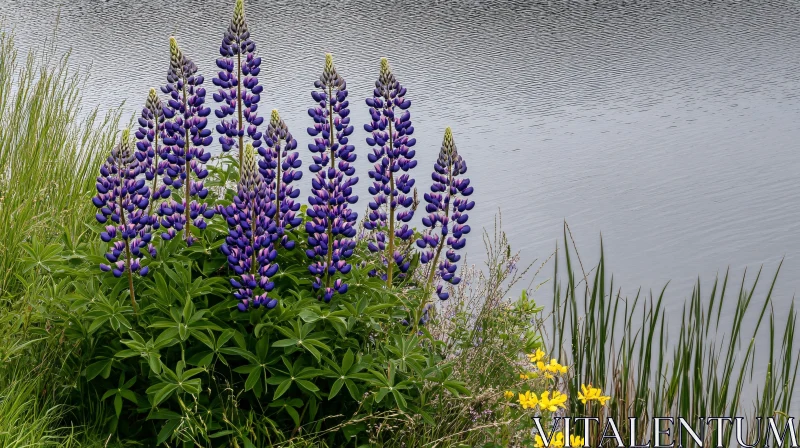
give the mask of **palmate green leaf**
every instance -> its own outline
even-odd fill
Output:
[[[147,388],[147,394],[152,395],[151,402],[153,407],[157,406],[172,395],[178,388],[177,384],[169,383],[160,383]]]
[[[214,356],[214,351],[202,351],[194,354],[187,359],[187,363],[193,365],[197,366],[206,367],[210,366],[213,360]]]
[[[345,383],[345,379],[339,378],[332,385],[328,395],[328,399],[329,401],[333,399],[338,393]]]
[[[346,381],[345,379],[345,384],[352,398],[357,401],[361,400],[361,393],[355,382],[349,379],[347,379]]]
[[[259,366],[247,366],[251,367],[250,371],[245,382],[245,391],[248,391],[254,388],[256,384],[260,381],[263,373],[263,368]]]
[[[380,403],[383,399],[389,392],[389,388],[387,387],[381,387],[376,395],[375,402]]]
[[[443,385],[446,389],[458,397],[463,396],[471,396],[469,389],[467,389],[465,383],[458,381],[452,380],[448,380],[443,383]]]
[[[297,339],[283,339],[277,341],[272,344],[273,347],[278,347],[278,348],[294,346],[298,345],[299,340]]]
[[[399,390],[395,389],[391,391],[393,392],[392,393],[396,403],[401,410],[405,410],[407,407],[407,402],[405,397]]]
[[[300,424],[300,417],[296,409],[292,407],[288,406],[287,406],[283,408],[292,419],[295,424],[295,426],[299,426]]]
[[[99,375],[101,375],[105,380],[109,377],[113,361],[112,357],[95,362],[91,364],[86,367],[85,373],[87,381],[90,381]]]
[[[166,422],[157,435],[157,439],[156,443],[159,445],[164,443],[172,436],[174,432],[178,427],[182,419],[171,419]]]
[[[241,357],[249,362],[255,364],[260,363],[257,357],[248,351],[244,349],[235,347],[224,347],[219,349],[219,352],[229,355],[233,355]]]
[[[316,385],[309,381],[304,379],[296,379],[295,381],[298,386],[299,386],[306,391],[313,394],[314,393],[318,392],[320,390]]]
[[[290,387],[292,383],[292,379],[286,379],[281,382],[278,385],[273,396],[273,400],[276,400],[282,396]]]
[[[115,396],[114,402],[114,406],[116,417],[119,418],[122,410],[122,399],[120,393]]]
[[[201,390],[202,383],[200,379],[191,379],[193,380],[183,381],[178,386],[184,391],[191,394],[196,395],[200,394]]]

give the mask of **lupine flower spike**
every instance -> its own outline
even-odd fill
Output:
[[[225,218],[229,228],[229,234],[220,249],[227,257],[229,266],[236,276],[229,280],[237,290],[233,295],[239,300],[238,309],[244,311],[251,307],[258,307],[262,305],[269,309],[274,308],[277,304],[277,300],[267,295],[274,287],[274,283],[269,279],[278,271],[278,264],[274,262],[277,255],[274,246],[277,234],[273,220],[268,217],[268,209],[273,206],[269,199],[267,186],[256,165],[253,146],[249,142],[245,147],[241,178],[238,184],[238,190],[232,204],[226,207],[221,207],[221,213]]]
[[[151,243],[152,236],[149,230],[152,224],[152,219],[145,211],[148,207],[150,195],[145,179],[138,177],[142,172],[142,166],[135,156],[132,146],[129,131],[125,130],[119,143],[112,151],[106,162],[102,165],[96,185],[97,194],[91,201],[99,209],[95,219],[102,224],[107,224],[100,237],[104,242],[113,243],[105,255],[110,264],[100,264],[100,269],[106,272],[111,271],[115,277],[120,277],[127,272],[131,302],[135,312],[137,307],[133,285],[133,273],[146,276],[150,268],[142,265],[141,257],[146,253],[152,258],[156,256],[156,249]]]
[[[406,251],[398,250],[397,239],[406,242],[413,236],[413,229],[406,223],[412,219],[416,205],[414,200],[416,193],[411,191],[415,181],[407,173],[418,164],[413,159],[415,152],[412,148],[416,142],[411,136],[414,130],[408,109],[412,103],[405,96],[406,90],[396,79],[390,68],[386,58],[382,58],[379,77],[375,84],[372,98],[366,100],[372,120],[363,128],[372,135],[365,140],[373,148],[367,159],[374,164],[374,168],[368,174],[374,183],[368,188],[374,199],[369,204],[370,209],[365,228],[374,231],[375,240],[368,245],[371,252],[380,252],[382,260],[386,265],[385,279],[388,286],[392,284],[394,265],[405,275],[410,265]]]
[[[236,0],[233,17],[225,33],[219,50],[221,57],[216,62],[219,69],[218,76],[211,81],[220,89],[212,96],[217,103],[221,103],[215,114],[221,120],[216,129],[222,135],[218,138],[223,151],[227,152],[234,148],[238,148],[238,159],[241,168],[243,161],[244,132],[250,137],[255,148],[260,148],[262,134],[258,130],[258,126],[262,124],[264,118],[257,115],[258,104],[263,87],[258,84],[257,76],[260,70],[261,59],[254,56],[255,44],[250,38],[250,34],[245,20],[243,0]]]
[[[159,176],[163,177],[165,170],[169,165],[167,159],[169,150],[163,146],[162,135],[165,131],[165,122],[167,118],[172,118],[172,111],[164,107],[155,89],[151,88],[145,105],[138,120],[140,126],[135,135],[137,139],[136,146],[137,150],[136,157],[142,168],[146,179],[150,184],[151,198],[147,214],[152,216],[153,208],[158,199],[165,199],[170,196],[171,191],[166,184],[159,184]],[[154,220],[154,226],[158,228],[158,222]]]
[[[269,217],[276,222],[276,235],[281,241],[281,245],[288,249],[292,249],[295,243],[288,238],[285,231],[297,227],[303,220],[295,214],[300,208],[300,204],[294,201],[300,194],[299,189],[293,186],[292,182],[302,178],[302,173],[299,169],[302,163],[297,152],[289,152],[297,148],[297,143],[276,110],[273,109],[265,137],[266,146],[258,148],[259,153],[263,159],[258,161],[259,171],[267,185],[268,190],[273,207],[270,208]]]
[[[202,86],[204,79],[202,75],[196,75],[197,67],[192,61],[184,56],[174,37],[170,37],[170,66],[167,77],[168,83],[161,91],[171,96],[168,102],[169,114],[174,116],[174,120],[166,122],[164,144],[170,148],[167,157],[169,164],[164,171],[170,179],[165,181],[178,191],[184,186],[183,199],[182,203],[176,201],[160,202],[158,212],[161,217],[161,225],[166,228],[161,237],[167,240],[172,239],[177,231],[184,230],[184,239],[189,246],[195,241],[190,230],[192,225],[202,230],[207,226],[203,218],[213,218],[214,210],[195,200],[206,198],[208,191],[203,184],[203,180],[209,173],[203,166],[210,159],[210,153],[206,153],[203,148],[212,142],[211,131],[206,128],[210,109],[204,106],[206,92]],[[197,180],[192,179],[192,173]]]
[[[326,54],[325,68],[321,76],[314,84],[317,89],[310,94],[317,105],[307,111],[314,121],[314,126],[307,129],[309,135],[315,137],[314,142],[308,145],[313,161],[309,168],[316,176],[312,180],[312,194],[309,198],[308,215],[311,219],[306,223],[309,247],[306,255],[313,260],[308,270],[316,277],[312,285],[315,291],[322,290],[322,299],[328,303],[335,293],[344,294],[349,286],[340,278],[333,280],[335,273],[347,274],[352,266],[346,261],[352,254],[356,244],[353,238],[356,234],[354,226],[358,214],[349,208],[358,200],[352,188],[358,181],[358,177],[352,177],[356,170],[352,165],[356,158],[353,145],[348,144],[348,137],[353,131],[350,121],[345,80],[337,73],[330,54]]]
[[[443,143],[432,174],[431,192],[424,195],[428,215],[422,219],[423,225],[430,229],[416,242],[423,251],[420,258],[421,263],[430,265],[428,287],[432,287],[435,277],[454,285],[460,283],[460,278],[455,275],[460,256],[455,252],[466,245],[465,235],[470,232],[470,227],[466,223],[468,216],[465,212],[471,210],[475,204],[467,198],[473,193],[469,179],[461,177],[467,170],[466,164],[457,151],[450,127],[445,130]],[[445,300],[450,296],[439,283],[435,289],[440,300]],[[440,261],[441,252],[446,248],[445,259]]]

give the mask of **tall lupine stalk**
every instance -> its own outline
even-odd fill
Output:
[[[407,172],[418,164],[413,159],[415,152],[412,148],[417,141],[409,136],[414,132],[408,109],[411,104],[410,100],[405,99],[406,89],[398,82],[391,69],[386,58],[380,60],[380,73],[373,92],[373,97],[366,100],[371,118],[371,122],[364,125],[364,129],[372,135],[365,140],[373,148],[367,159],[375,166],[368,174],[375,182],[368,188],[374,199],[369,204],[370,211],[364,228],[374,231],[375,241],[368,244],[370,251],[381,253],[382,260],[386,265],[385,279],[388,287],[393,283],[393,267],[397,266],[400,272],[407,273],[410,263],[405,254],[397,249],[396,238],[407,242],[415,233],[406,223],[413,218],[415,203],[412,188],[415,182]],[[399,222],[403,222],[402,227],[396,228]]]
[[[274,243],[277,238],[276,223],[269,217],[270,209],[274,206],[269,199],[268,187],[256,165],[253,146],[249,142],[245,147],[242,169],[237,193],[231,205],[220,208],[220,213],[224,216],[229,228],[229,234],[220,250],[227,256],[230,269],[237,275],[229,281],[238,290],[233,294],[239,300],[238,309],[245,312],[250,306],[257,307],[263,305],[269,309],[274,308],[277,304],[277,300],[267,295],[274,287],[274,283],[269,279],[277,272],[279,265],[274,262],[277,256]],[[256,292],[257,288],[261,289],[260,293]]]
[[[174,119],[165,123],[164,145],[170,146],[167,158],[169,164],[164,171],[171,179],[167,183],[177,190],[184,188],[183,203],[173,201],[161,203],[157,212],[162,216],[161,223],[167,230],[161,236],[167,240],[174,238],[176,231],[184,230],[184,239],[189,246],[195,241],[190,231],[192,223],[201,230],[207,227],[204,218],[213,218],[214,210],[191,198],[203,199],[209,194],[202,181],[208,174],[204,166],[212,154],[204,152],[203,146],[207,146],[212,142],[211,131],[206,129],[210,108],[204,106],[206,92],[202,85],[204,79],[202,75],[196,75],[197,68],[194,62],[184,56],[174,37],[170,37],[170,65],[167,78],[168,82],[162,91],[171,96],[168,102],[169,114],[174,115]],[[192,172],[198,180],[192,180]]]
[[[473,191],[468,178],[461,177],[467,170],[466,164],[457,151],[449,126],[445,131],[444,138],[438,158],[434,165],[431,192],[424,195],[428,215],[422,219],[423,225],[430,229],[416,243],[423,251],[420,258],[421,263],[430,265],[427,283],[429,291],[433,286],[434,280],[438,278],[453,285],[459,284],[460,278],[455,275],[460,256],[455,252],[466,245],[465,235],[471,231],[466,222],[469,216],[465,213],[474,207],[474,202],[468,199]],[[440,282],[436,287],[436,293],[441,300],[446,300],[449,296]],[[445,259],[440,261],[441,252],[446,248]]]
[[[151,183],[151,198],[147,214],[152,216],[153,208],[158,199],[167,199],[172,192],[165,183],[159,184],[159,176],[164,176],[165,170],[169,165],[167,158],[169,150],[163,146],[163,141],[159,140],[165,131],[165,123],[167,118],[172,118],[172,111],[164,107],[155,89],[151,88],[144,107],[138,120],[140,126],[135,135],[137,139],[136,145],[137,149],[136,157],[142,167],[147,181]],[[158,222],[154,220],[154,226],[158,228]]]
[[[280,117],[277,110],[272,110],[271,119],[265,135],[265,147],[259,147],[258,151],[262,158],[258,163],[260,173],[263,177],[274,207],[270,209],[270,217],[276,224],[276,237],[280,239],[281,245],[290,250],[294,248],[295,242],[288,238],[286,231],[297,227],[303,220],[295,214],[300,208],[300,203],[293,201],[300,195],[300,190],[291,184],[302,178],[302,173],[299,169],[302,163],[297,152],[289,152],[297,148],[297,143],[285,123]]]
[[[352,254],[356,244],[353,238],[356,234],[354,226],[358,214],[348,207],[359,199],[353,192],[352,186],[358,182],[358,177],[352,177],[356,169],[351,165],[356,159],[353,145],[348,144],[348,136],[354,131],[350,123],[346,83],[334,67],[331,54],[326,54],[325,67],[321,76],[314,84],[317,89],[310,94],[318,105],[307,110],[315,124],[307,129],[309,135],[315,137],[314,142],[308,145],[313,161],[309,168],[316,175],[312,181],[312,194],[309,198],[308,216],[312,219],[306,223],[309,247],[306,255],[313,260],[308,270],[316,277],[312,285],[315,291],[323,290],[322,299],[328,303],[335,293],[344,294],[349,286],[340,279],[333,280],[335,273],[347,274],[352,266],[346,261]]]
[[[223,151],[227,152],[235,147],[239,149],[238,159],[241,168],[243,161],[244,133],[250,137],[255,148],[260,148],[262,134],[258,130],[264,119],[256,114],[263,86],[259,85],[257,77],[260,70],[261,58],[254,57],[255,45],[251,38],[245,19],[243,0],[237,0],[232,18],[219,50],[222,57],[216,61],[219,71],[218,76],[211,81],[220,89],[212,96],[216,102],[221,103],[215,114],[221,121],[217,126],[218,133],[222,134],[219,138]],[[249,123],[245,130],[245,122]]]
[[[96,185],[97,194],[91,201],[99,209],[95,219],[102,224],[107,224],[100,237],[103,241],[113,243],[105,255],[110,264],[100,264],[100,269],[106,272],[110,271],[118,278],[127,273],[131,303],[134,309],[137,309],[133,284],[133,273],[143,276],[148,273],[149,267],[141,265],[141,257],[145,252],[154,258],[157,250],[151,243],[152,236],[149,232],[154,219],[145,212],[149,203],[150,193],[145,180],[138,176],[149,167],[137,160],[132,147],[129,130],[124,130],[120,143],[112,151],[106,162],[102,165]]]

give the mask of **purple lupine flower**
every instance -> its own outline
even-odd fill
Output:
[[[155,89],[151,88],[147,99],[138,121],[140,127],[135,134],[137,141],[136,146],[137,150],[136,157],[139,162],[147,181],[151,183],[151,199],[147,214],[152,216],[154,204],[160,199],[167,199],[172,192],[165,183],[159,184],[159,175],[163,178],[165,170],[169,165],[167,158],[169,150],[163,146],[162,138],[165,131],[165,123],[167,118],[172,118],[172,111],[164,107]],[[158,229],[158,221],[154,219],[154,227]]]
[[[474,208],[474,202],[467,199],[473,191],[468,178],[459,177],[468,171],[466,164],[457,151],[450,128],[447,127],[441,149],[432,174],[431,192],[424,195],[427,215],[422,219],[423,225],[430,229],[416,243],[423,251],[419,260],[424,264],[431,263],[428,280],[428,287],[432,287],[434,278],[438,278],[453,285],[459,284],[460,280],[455,274],[460,256],[455,252],[466,245],[465,235],[470,232],[470,227],[466,223],[468,216],[465,212]],[[436,287],[437,296],[442,300],[446,300],[449,296],[440,282]],[[445,259],[440,261],[441,252],[446,246]]]
[[[254,56],[255,45],[251,38],[245,19],[243,0],[237,0],[232,18],[219,50],[222,58],[217,59],[216,64],[220,70],[217,77],[212,80],[213,84],[219,87],[218,93],[213,94],[214,101],[221,104],[214,114],[221,120],[216,129],[220,135],[219,140],[223,151],[227,152],[234,148],[239,148],[238,160],[241,168],[243,162],[242,158],[243,142],[245,131],[250,138],[255,149],[260,147],[262,134],[258,130],[258,126],[262,124],[264,118],[257,115],[258,104],[263,87],[259,85],[257,77],[259,75],[261,59]]]
[[[192,61],[184,56],[174,37],[170,37],[170,66],[167,77],[168,83],[161,91],[171,96],[167,103],[168,115],[174,115],[174,119],[165,123],[164,145],[169,148],[164,171],[169,179],[164,182],[180,192],[181,186],[185,188],[181,202],[173,200],[161,202],[158,209],[164,231],[161,236],[166,240],[172,239],[178,231],[184,230],[184,239],[189,246],[195,241],[190,230],[192,225],[202,230],[207,226],[204,218],[212,218],[215,210],[192,198],[203,199],[208,195],[208,189],[204,187],[203,180],[209,173],[204,167],[211,155],[202,148],[212,143],[211,130],[206,129],[210,108],[204,106],[206,92],[202,85],[204,79],[202,75],[196,75],[197,67]],[[192,180],[192,172],[197,179]]]
[[[239,300],[238,309],[244,311],[251,307],[258,307],[262,305],[269,309],[274,308],[277,304],[277,300],[268,296],[275,284],[269,279],[278,271],[278,265],[275,261],[277,254],[273,244],[277,238],[276,224],[269,216],[269,209],[275,205],[269,200],[268,186],[256,166],[253,145],[247,142],[243,156],[242,175],[238,185],[238,190],[232,204],[219,208],[228,225],[229,233],[220,249],[227,257],[229,266],[235,275],[229,282],[238,290],[233,294]]]
[[[314,121],[314,125],[306,130],[316,139],[308,146],[313,155],[313,162],[308,169],[316,175],[312,181],[312,194],[309,198],[308,215],[311,219],[305,224],[310,248],[305,252],[313,261],[308,270],[315,276],[312,286],[316,292],[322,291],[322,299],[328,303],[335,293],[344,294],[349,286],[340,278],[334,279],[335,273],[346,274],[351,270],[351,265],[346,261],[353,253],[356,244],[353,238],[356,234],[354,226],[358,214],[348,207],[358,201],[351,188],[358,182],[358,177],[354,177],[355,169],[352,164],[356,159],[353,145],[348,144],[348,137],[353,131],[350,121],[345,80],[337,73],[330,54],[326,54],[325,68],[321,76],[314,84],[317,89],[310,94],[318,104],[307,111]]]
[[[259,147],[258,151],[262,158],[258,163],[260,173],[263,177],[270,195],[270,201],[274,202],[270,215],[271,219],[276,222],[276,235],[280,240],[282,246],[291,250],[296,243],[289,239],[285,231],[295,228],[302,222],[302,218],[296,215],[301,206],[295,200],[301,192],[291,184],[302,178],[302,173],[299,169],[302,163],[297,152],[289,152],[297,148],[297,143],[288,129],[285,123],[280,117],[277,110],[273,110],[265,137],[265,146]]]
[[[96,184],[97,194],[91,201],[99,209],[95,219],[102,224],[106,224],[105,230],[100,235],[101,240],[112,244],[105,256],[110,264],[100,264],[100,270],[107,272],[112,272],[115,277],[120,277],[127,272],[132,305],[136,310],[136,304],[133,286],[132,274],[137,273],[142,276],[147,275],[149,268],[142,265],[141,257],[146,254],[155,257],[155,247],[151,244],[152,236],[149,231],[154,221],[145,211],[149,205],[150,193],[145,180],[139,176],[143,171],[143,166],[137,159],[132,148],[129,130],[124,130],[119,144],[112,150],[110,155],[102,166]]]
[[[416,205],[412,188],[415,182],[408,173],[418,163],[413,159],[415,152],[412,148],[417,141],[409,136],[414,132],[408,109],[412,103],[405,96],[406,90],[397,80],[391,70],[386,58],[382,58],[379,78],[375,83],[373,97],[366,100],[371,118],[370,122],[364,125],[364,129],[372,134],[365,140],[373,148],[367,159],[374,164],[373,170],[368,173],[373,182],[369,189],[374,198],[369,204],[370,210],[364,228],[373,231],[374,240],[367,245],[371,252],[380,252],[382,261],[386,266],[385,280],[388,286],[392,284],[393,268],[396,264],[402,276],[407,272],[410,264],[406,251],[399,250],[395,239],[405,242],[409,241],[415,232],[407,223],[412,219]]]

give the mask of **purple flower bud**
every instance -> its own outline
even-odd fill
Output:
[[[368,158],[375,165],[368,175],[374,181],[369,191],[374,196],[369,208],[374,211],[368,215],[365,227],[372,231],[373,238],[381,241],[388,240],[388,245],[369,244],[369,249],[373,252],[380,252],[380,259],[386,270],[387,284],[392,282],[394,265],[403,271],[408,254],[396,252],[395,238],[407,242],[414,234],[407,226],[397,230],[397,222],[407,222],[412,219],[416,206],[416,190],[411,191],[415,182],[406,172],[416,166],[416,161],[412,160],[416,152],[410,149],[416,141],[408,136],[413,133],[410,112],[404,111],[410,104],[404,97],[406,90],[395,78],[386,58],[382,58],[379,77],[375,84],[372,98],[366,99],[372,121],[364,125],[364,129],[372,134],[365,141],[374,148]],[[374,271],[374,275],[378,275],[378,271]]]
[[[348,206],[358,201],[351,188],[358,182],[358,177],[353,176],[355,170],[352,164],[356,159],[353,145],[348,144],[348,137],[352,132],[349,115],[346,82],[337,72],[330,54],[326,54],[325,66],[322,74],[314,84],[317,89],[311,95],[316,104],[307,111],[314,124],[307,131],[314,138],[314,142],[308,145],[313,162],[308,168],[314,175],[307,214],[311,220],[306,224],[309,247],[305,254],[313,260],[308,270],[317,277],[312,284],[320,299],[329,302],[336,293],[345,294],[348,286],[341,278],[333,279],[337,272],[341,275],[347,274],[352,267],[346,261],[352,254],[355,247],[354,237],[356,233],[354,226],[359,216]]]
[[[470,232],[469,226],[465,224],[468,218],[465,212],[474,208],[474,203],[466,198],[473,192],[468,178],[459,177],[467,171],[466,163],[458,153],[449,126],[445,131],[444,139],[432,176],[433,182],[430,193],[425,193],[424,198],[427,203],[426,210],[429,215],[423,219],[423,224],[429,228],[423,236],[416,241],[417,246],[424,250],[419,261],[424,264],[432,263],[429,272],[428,283],[432,284],[436,277],[453,285],[459,284],[460,280],[455,274],[460,256],[455,251],[464,247],[466,243],[465,235]],[[446,300],[449,296],[441,284],[437,284],[436,293],[441,300]],[[447,249],[443,258],[441,257],[443,249]]]
[[[189,216],[192,206],[198,207],[197,199],[204,199],[209,191],[204,188],[202,180],[196,181],[192,178],[203,179],[208,173],[203,166],[210,156],[203,148],[211,143],[206,116],[210,113],[210,109],[204,106],[205,89],[201,87],[204,78],[196,74],[197,66],[182,53],[174,37],[170,37],[170,66],[167,77],[168,82],[161,90],[171,98],[164,109],[165,116],[175,117],[164,124],[163,148],[161,155],[163,161],[159,165],[163,171],[164,183],[183,195],[180,202],[171,199],[165,207],[157,209],[162,219],[160,224],[166,227],[184,231],[184,239],[188,245],[195,241],[191,234],[191,224],[201,229],[205,228],[204,218],[208,218],[209,213],[205,213],[201,216]],[[166,235],[173,238],[174,232]],[[206,210],[204,204],[202,210]]]
[[[257,128],[264,120],[256,114],[263,86],[258,84],[257,76],[260,70],[261,59],[254,56],[255,45],[251,38],[245,18],[243,0],[237,0],[231,21],[223,36],[220,52],[221,58],[216,61],[220,70],[212,82],[220,89],[212,96],[219,106],[215,113],[220,120],[217,130],[220,135],[219,140],[224,153],[238,147],[240,167],[243,162],[244,138],[245,133],[251,139],[254,147],[259,148],[261,144],[261,134]]]
[[[220,249],[227,257],[229,267],[238,276],[230,279],[231,285],[238,289],[234,294],[240,301],[238,309],[245,312],[250,306],[257,307],[263,305],[270,309],[278,303],[275,299],[270,299],[267,295],[274,287],[274,283],[268,279],[277,273],[278,265],[276,261],[277,253],[274,248],[278,233],[269,211],[274,206],[270,199],[269,188],[263,177],[257,168],[253,145],[248,143],[245,147],[241,178],[238,184],[238,190],[232,204],[227,207],[220,207],[219,211],[225,219],[229,228],[228,235]]]

